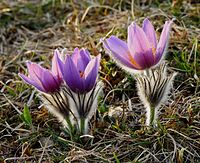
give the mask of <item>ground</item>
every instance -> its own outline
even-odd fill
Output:
[[[199,89],[200,65],[199,41],[200,35],[200,5],[194,0],[174,0],[170,1],[150,0],[135,1],[123,0],[70,1],[60,0],[28,1],[24,0],[1,0],[0,5],[0,128],[0,162],[47,162],[138,162],[175,162],[180,163],[185,162],[200,163],[200,93]],[[104,84],[104,93],[100,99],[97,118],[92,124],[92,128],[90,133],[93,137],[81,138],[74,136],[74,140],[70,140],[54,117],[46,111],[45,107],[40,107],[41,103],[33,87],[26,85],[18,76],[19,72],[26,73],[25,61],[29,60],[39,63],[46,67],[50,66],[51,59],[56,48],[61,49],[65,47],[70,52],[76,47],[88,48],[91,54],[95,56],[101,53],[102,57],[100,71],[100,78]],[[127,27],[133,20],[140,25],[146,16],[152,21],[159,36],[166,20],[175,18],[170,35],[170,39],[166,53],[166,59],[169,65],[169,70],[178,72],[168,102],[162,105],[159,117],[161,123],[157,129],[144,130],[144,107],[139,100],[134,79],[126,72],[119,68],[105,52],[99,39],[114,35],[126,41],[127,35]],[[27,105],[32,119],[31,125],[22,120],[21,114]],[[114,112],[111,116],[110,111]]]

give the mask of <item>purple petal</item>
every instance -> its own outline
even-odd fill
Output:
[[[31,85],[35,87],[39,90],[43,92],[46,92],[42,85],[41,84],[36,82],[28,77],[20,73],[19,74],[19,75],[26,83]]]
[[[82,64],[83,67],[82,68],[83,72],[84,71],[90,60],[91,60],[89,51],[86,49],[81,49],[80,52],[80,59],[79,63],[80,61],[83,62],[78,64]]]
[[[170,29],[173,22],[174,21],[166,21],[160,37],[159,43],[158,43],[156,51],[156,62],[159,62],[160,58],[161,59],[165,49],[166,48],[169,36]]]
[[[75,65],[70,56],[66,56],[66,62],[63,66],[63,70],[62,73],[64,79],[67,85],[75,92],[78,90],[83,90],[83,83],[79,73]]]
[[[27,62],[28,71],[29,73],[29,77],[26,76],[22,74],[20,74],[20,77],[26,81],[28,83],[34,86],[41,91],[48,93],[49,92],[53,92],[60,88],[59,87],[61,82],[61,80],[58,80],[58,77],[54,78],[52,72],[44,68],[37,64],[29,62]]]
[[[31,62],[27,62],[27,66],[29,75],[31,79],[35,81],[37,83],[41,83],[40,79],[41,79],[42,74],[45,69],[43,68],[39,65]]]
[[[137,69],[138,69],[138,68],[135,62],[134,61],[132,56],[131,56],[128,48],[126,42],[123,41],[114,36],[111,36],[111,37],[107,39],[104,41],[103,42],[104,48],[112,53],[112,57],[117,61],[118,61],[122,64],[130,68]]]
[[[72,58],[72,59],[74,63],[77,68],[78,71],[83,72],[86,66],[85,65],[84,60],[83,62],[82,57],[79,49],[77,48],[75,48],[71,58]]]
[[[42,84],[46,91],[47,92],[54,92],[59,89],[60,84],[59,81],[56,80],[53,76],[49,70],[45,70],[47,71],[43,71],[41,79]]]
[[[58,80],[61,80],[62,78],[61,71],[59,67],[60,67],[60,65],[62,62],[59,57],[59,55],[61,55],[59,51],[56,49],[54,53],[54,55],[52,59],[52,71],[53,75],[57,77]]]
[[[156,49],[157,44],[156,33],[153,26],[151,22],[146,18],[143,22],[143,31],[144,31],[149,42],[151,47]]]
[[[143,53],[147,51],[151,48],[148,40],[145,33],[144,33],[143,29],[139,27],[139,26],[134,23],[132,24],[128,27],[128,47],[132,55],[133,55],[137,53],[137,54],[143,52]]]
[[[77,67],[79,58],[80,58],[79,50],[80,49],[76,47],[74,50],[73,54],[71,56],[72,59],[76,67]]]
[[[136,53],[134,56],[135,61],[141,66],[141,70],[148,68],[150,68],[150,67],[155,65],[155,59],[151,49],[145,52]]]
[[[94,86],[97,78],[98,72],[98,70],[100,62],[101,55],[98,55],[98,56],[90,61],[86,68],[84,73],[85,77],[85,89],[86,91],[90,91]]]

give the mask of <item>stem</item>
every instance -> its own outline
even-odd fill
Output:
[[[150,119],[149,126],[154,127],[155,127],[155,120],[156,114],[155,116],[156,111],[155,113],[155,107],[150,107]]]
[[[85,126],[85,118],[81,118],[80,121],[80,130],[81,134],[84,134]]]
[[[84,135],[85,134],[87,134],[88,130],[88,119],[83,117],[81,117],[80,120],[80,133]]]

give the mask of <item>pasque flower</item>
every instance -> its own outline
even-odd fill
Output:
[[[134,22],[128,27],[128,32],[127,43],[121,40],[114,36],[111,37],[102,41],[105,48],[111,55],[118,65],[127,70],[135,73],[135,79],[137,80],[138,94],[140,99],[144,105],[146,109],[146,125],[156,127],[157,116],[158,110],[162,102],[166,100],[174,78],[175,74],[168,76],[166,72],[167,70],[166,65],[167,64],[161,62],[164,55],[165,50],[167,46],[169,35],[170,29],[173,21],[166,21],[163,28],[159,41],[157,40],[156,33],[153,26],[149,20],[145,18],[142,28],[140,27]],[[157,66],[160,61],[161,63]]]
[[[45,93],[52,93],[58,90],[62,81],[61,75],[60,71],[58,67],[58,56],[56,51],[52,60],[52,69],[50,70],[46,69],[35,63],[33,63],[29,61],[27,62],[28,74],[30,75],[26,76],[23,74],[19,73],[19,76],[27,83],[34,86],[36,88],[41,91]]]
[[[46,107],[52,114],[56,116],[59,121],[62,122],[63,126],[67,128],[68,130],[72,124],[71,125],[70,118],[72,117],[73,113],[69,108],[68,99],[63,95],[63,91],[61,90],[62,78],[62,77],[59,66],[58,66],[60,62],[60,54],[58,50],[55,50],[54,55],[52,59],[52,65],[51,70],[44,68],[41,66],[35,63],[33,63],[29,61],[27,63],[28,73],[28,77],[23,74],[19,73],[19,76],[27,83],[33,86],[40,91],[41,91],[39,95],[39,96],[43,103]]]
[[[71,56],[67,54],[63,64],[60,59],[60,69],[64,80],[69,87],[72,91],[78,93],[76,92],[82,93],[89,92],[95,85],[98,73],[98,71],[100,60],[100,55],[92,59],[91,60],[89,52],[85,49],[82,49],[80,50],[77,48],[76,47],[72,55]]]
[[[58,60],[59,66],[63,79],[64,80],[66,84],[63,88],[63,90],[65,94],[68,99],[69,105],[77,121],[80,133],[84,134],[88,133],[88,127],[89,121],[94,114],[95,114],[97,107],[97,99],[101,89],[101,83],[97,81],[98,71],[99,66],[100,62],[100,55],[97,56],[92,59],[89,54],[88,50],[75,48],[73,53],[72,55],[66,54],[65,58],[64,59],[60,59]]]
[[[119,65],[126,69],[131,70],[144,70],[149,68],[158,64],[158,63],[164,55],[164,52],[167,46],[170,28],[171,27],[172,21],[166,21],[164,26],[160,37],[159,42],[158,41],[156,37],[156,33],[153,26],[150,21],[146,18],[143,22],[143,28],[139,27],[134,21],[128,28],[128,33],[127,44],[126,42],[121,40],[114,36],[112,36],[109,38],[103,41],[104,46],[106,50],[110,52],[112,57],[116,60]]]

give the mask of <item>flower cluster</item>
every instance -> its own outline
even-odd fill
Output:
[[[37,64],[31,62],[27,62],[28,76],[21,74],[18,75],[27,83],[33,86],[41,92],[41,98],[51,113],[53,113],[63,124],[70,132],[73,128],[73,125],[77,127],[81,134],[87,134],[89,121],[95,113],[97,109],[97,99],[102,87],[101,82],[97,81],[98,75],[98,70],[101,56],[99,55],[93,58],[89,54],[88,50],[75,48],[73,54],[64,54],[64,58],[63,55],[64,51],[55,50],[52,62],[52,66],[51,70],[46,69]],[[121,40],[115,36],[111,36],[110,38],[102,40],[104,48],[111,56],[115,60],[117,64],[129,72],[133,73],[137,82],[138,94],[146,109],[147,114],[146,126],[156,126],[156,121],[158,109],[161,103],[165,101],[170,89],[175,73],[168,76],[167,71],[167,67],[163,60],[167,45],[172,21],[166,21],[163,28],[159,41],[158,40],[153,26],[149,20],[145,18],[142,28],[140,27],[134,22],[128,27],[128,31],[127,44],[125,41]]]
[[[66,54],[64,58],[62,58],[62,54],[56,49],[52,60],[52,66],[51,70],[46,69],[37,64],[31,62],[27,62],[28,76],[21,74],[18,75],[27,83],[34,86],[36,88],[41,92],[41,98],[47,106],[50,112],[54,114],[64,125],[68,130],[77,123],[77,127],[82,134],[86,134],[88,131],[88,122],[91,118],[95,112],[97,108],[97,98],[101,89],[101,85],[97,81],[99,64],[101,55],[96,56],[98,57],[91,58],[89,52],[85,49],[81,49],[75,48],[75,49],[72,55]],[[80,124],[80,122],[85,124]]]

